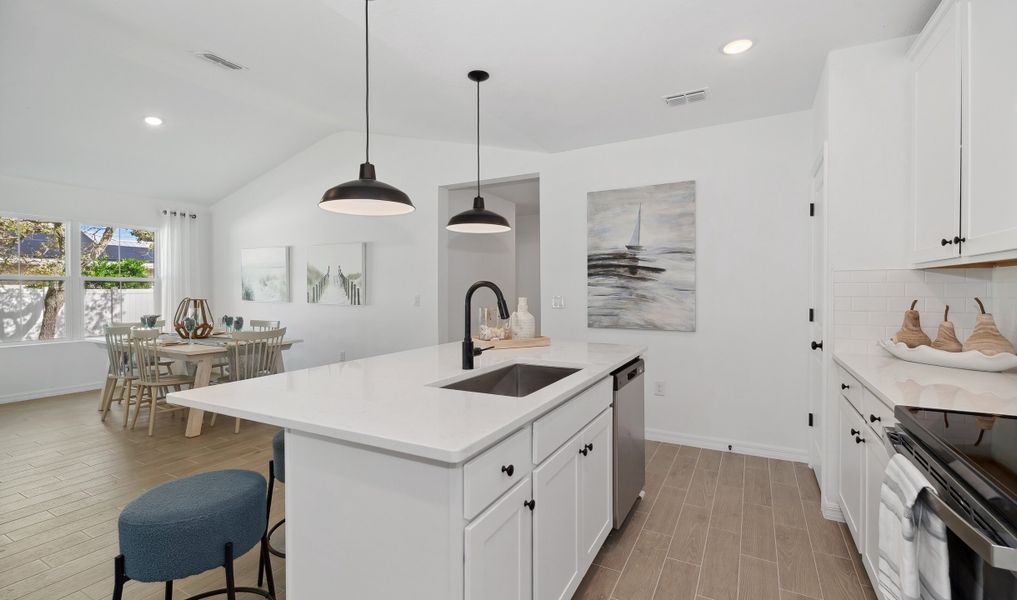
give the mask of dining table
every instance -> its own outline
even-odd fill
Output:
[[[190,343],[177,335],[167,333],[159,337],[159,357],[187,365],[188,371],[193,371],[194,381],[192,388],[206,387],[210,384],[212,371],[221,360],[227,357],[227,345],[231,338],[228,333],[218,333],[203,339],[195,339]],[[189,408],[185,436],[189,438],[201,436],[205,410]],[[102,409],[102,400],[112,393],[117,381],[107,377],[100,398],[100,412]],[[280,349],[285,351],[304,340],[299,339],[285,338],[281,343]],[[87,340],[105,349],[106,345],[105,336],[88,337]],[[285,371],[283,352],[279,352],[275,372],[280,373]]]

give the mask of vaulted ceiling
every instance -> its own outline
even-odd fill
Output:
[[[363,128],[363,2],[356,0],[5,0],[0,3],[0,173],[157,197],[212,203],[329,133]],[[483,86],[485,144],[553,152],[805,109],[810,107],[826,53],[834,49],[916,33],[934,9],[937,0],[645,0],[636,3],[611,0],[378,0],[372,3],[372,126],[376,132],[470,143],[474,134],[474,89],[465,72],[476,67],[491,71],[492,79]],[[672,108],[664,105],[662,96],[703,87],[710,88],[707,102]],[[249,68],[231,72],[194,58],[198,51],[212,51]],[[731,57],[718,51],[725,42],[744,36],[757,43],[747,54]],[[156,130],[141,123],[146,115],[160,115],[166,123]]]

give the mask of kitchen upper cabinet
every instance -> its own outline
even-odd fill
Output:
[[[865,468],[865,444],[869,431],[862,418],[846,398],[840,397],[838,401],[839,409],[839,420],[836,435],[839,452],[839,485],[840,503],[846,523],[858,547],[863,548],[863,532],[860,527],[862,520]]]
[[[526,477],[465,528],[465,579],[464,583],[466,600],[531,600],[533,591],[532,570],[533,547],[532,543],[533,513],[531,479]]]
[[[914,223],[914,255],[916,263],[957,256],[962,246],[954,241],[960,232],[961,169],[962,29],[962,13],[959,5],[954,4],[947,10],[938,10],[928,30],[912,49],[913,123],[913,175],[912,196]]]
[[[534,598],[538,600],[557,600],[570,597],[579,584],[581,577],[579,534],[580,458],[580,438],[578,434],[533,471],[535,509],[534,514],[534,563],[533,576]]]
[[[580,468],[579,520],[580,524],[580,559],[584,569],[591,564],[611,529],[613,518],[612,493],[612,464],[613,460],[612,437],[613,411],[609,408],[590,424],[580,435],[580,442],[586,453],[581,455]]]
[[[1017,23],[1017,3],[1013,0],[971,0],[965,3],[969,34],[964,121],[965,206],[962,219],[965,254],[977,255],[1017,249],[1017,129],[1017,78],[1013,59],[1017,54],[1017,37],[1013,34]]]
[[[1017,21],[1017,3],[1012,0],[944,0],[909,52],[912,65],[913,107],[912,192],[915,262],[933,266],[939,261],[960,264],[1009,259],[1017,257],[1017,162],[1017,79],[1013,75],[1013,57],[1017,51],[1017,38],[1011,33]]]

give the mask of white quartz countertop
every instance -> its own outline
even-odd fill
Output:
[[[446,463],[456,464],[464,461],[598,381],[645,351],[644,347],[556,340],[550,347],[507,350],[491,350],[476,358],[474,371],[461,370],[461,344],[453,343],[283,373],[273,376],[173,393],[168,396],[172,403]],[[516,398],[445,389],[438,386],[517,362],[577,368],[581,370],[523,398]]]
[[[1017,372],[991,373],[941,367],[908,362],[886,355],[841,354],[835,352],[834,361],[855,377],[889,407],[902,405],[920,408],[993,414],[1004,416],[1017,416]]]

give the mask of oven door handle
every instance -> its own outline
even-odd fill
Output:
[[[941,518],[945,525],[990,566],[1017,572],[1017,549],[998,545],[964,519],[933,490],[926,488],[925,498],[928,506],[935,514]]]
[[[932,488],[924,488],[927,506],[944,522],[945,526],[959,538],[990,566],[1017,572],[1017,549],[998,545],[973,526],[951,507]],[[884,433],[883,441],[890,457],[898,452],[889,436]],[[891,426],[885,431],[894,431]]]

